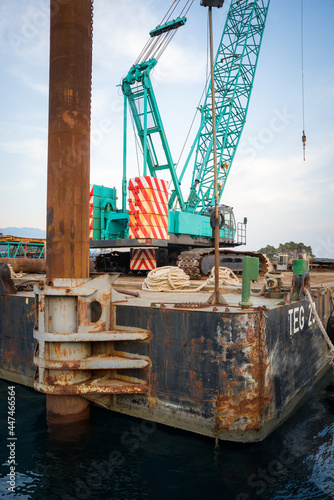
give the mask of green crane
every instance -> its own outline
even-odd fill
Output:
[[[170,150],[150,77],[150,73],[157,63],[157,59],[153,56],[150,60],[134,64],[128,74],[122,81],[122,89],[124,97],[124,144],[126,144],[127,138],[126,118],[127,114],[127,103],[129,103],[133,119],[143,151],[143,176],[147,175],[147,167],[151,176],[156,177],[158,171],[164,170],[168,169],[172,179],[175,195],[179,202],[181,209],[183,209],[184,205],[183,197],[175,167]],[[173,20],[158,26],[150,32],[152,40],[154,39],[145,53],[150,54],[161,55],[161,50],[157,54],[155,37],[163,38],[167,41],[171,38],[170,34],[175,30],[186,23],[186,17],[179,17]],[[158,135],[158,141],[162,147],[162,160],[157,156],[155,136]],[[123,201],[126,196],[126,166],[124,163],[123,190]],[[124,161],[126,164],[126,148],[124,151]],[[168,206],[172,209],[172,200]],[[159,149],[161,159],[161,148]],[[161,43],[159,39],[159,48]]]
[[[219,192],[217,197],[220,201],[229,174],[245,122],[269,6],[270,0],[231,0],[229,9],[214,64],[215,114],[213,118],[211,88],[208,84],[204,101],[200,108],[201,118],[199,128],[182,170],[177,171],[167,139],[150,77],[151,72],[159,58],[179,27],[186,23],[186,6],[177,18],[173,18],[175,7],[181,0],[177,0],[170,9],[168,18],[150,32],[150,39],[122,82],[122,89],[124,97],[124,130],[122,210],[114,210],[115,200],[103,204],[103,226],[98,239],[108,239],[111,246],[126,246],[128,216],[126,207],[127,193],[126,155],[127,143],[127,111],[130,106],[131,115],[143,152],[143,175],[160,176],[161,171],[169,172],[171,179],[171,192],[169,200],[168,229],[169,236],[168,247],[173,250],[177,245],[182,249],[212,244],[212,216],[215,203],[214,186],[213,121],[215,117]],[[232,208],[220,204],[221,219],[219,241],[222,246],[235,246],[245,243],[243,236],[235,241],[236,225]],[[192,169],[191,190],[186,198],[182,191],[184,175]],[[221,7],[225,0],[201,0],[202,6]],[[245,226],[238,222],[238,233],[245,235]]]
[[[208,86],[204,103],[200,108],[201,120],[199,129],[181,173],[177,174],[162,122],[149,73],[157,63],[156,58],[135,64],[123,80],[122,87],[125,99],[129,101],[134,122],[143,148],[144,164],[144,175],[146,175],[148,166],[150,175],[155,177],[160,170],[168,169],[171,176],[173,188],[169,203],[171,210],[176,199],[181,211],[204,214],[214,205],[213,168],[213,121],[211,103],[211,87]],[[262,40],[270,0],[232,0],[217,53],[214,66],[215,98],[217,140],[218,162],[219,199],[221,198],[232,164],[245,122]],[[185,203],[180,185],[190,166],[194,153],[195,157],[190,193]],[[160,25],[151,32],[151,36],[166,34],[184,24],[187,20],[181,17],[167,23],[164,28]],[[159,134],[165,157],[163,162],[159,163],[152,137],[155,133]]]
[[[219,199],[221,198],[232,164],[246,119],[260,49],[270,0],[232,0],[215,60],[214,69],[216,124],[217,136]],[[179,179],[181,181],[189,165],[194,150],[195,156],[190,194],[185,206],[188,211],[198,211],[205,214],[208,206],[214,205],[214,191],[213,182],[214,178],[213,153],[213,120],[211,104],[211,86],[208,86],[206,97],[203,105],[200,109],[201,115],[201,123],[196,137]]]

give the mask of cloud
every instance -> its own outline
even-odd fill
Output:
[[[20,140],[0,142],[0,150],[7,153],[14,154],[21,154],[26,156],[31,157],[36,160],[45,157],[46,149],[46,141],[41,139],[28,139],[24,140],[20,139]]]
[[[331,186],[328,182],[328,174],[326,166],[332,157],[331,146],[319,147],[309,155],[307,162],[303,162],[300,155],[292,155],[281,158],[276,158],[270,154],[259,154],[257,159],[237,158],[237,171],[233,175],[233,166],[228,180],[226,190],[231,183],[230,189],[236,192],[245,192],[243,199],[262,206],[267,204],[271,207],[276,203],[282,203],[282,210],[288,209],[301,203],[310,207],[315,205],[323,199],[324,194]]]
[[[147,0],[139,3],[133,0],[125,2],[100,2],[94,6],[94,31],[93,60],[95,65],[106,68],[108,72],[116,74],[115,67],[119,68],[118,78],[120,83],[122,77],[124,77],[141,52],[149,38],[149,31],[160,23],[164,9],[151,0]],[[196,42],[196,33],[193,33],[193,45],[180,43],[178,31],[154,71],[153,77],[157,83],[165,82],[180,83],[189,82],[189,74],[192,81],[202,81],[205,68],[205,52],[201,53],[201,49]]]
[[[7,4],[0,6],[0,13],[1,19],[5,19],[6,23],[0,22],[0,28],[1,50],[22,62],[28,63],[32,66],[43,64],[42,57],[48,45],[49,21],[49,4],[45,0],[33,1],[28,1],[17,0],[10,2],[11,7]]]
[[[241,220],[244,216],[248,217],[248,249],[257,249],[268,244],[272,244],[276,246],[281,242],[290,241],[302,241],[314,248],[319,247],[319,241],[327,238],[329,234],[333,234],[334,226],[330,215],[334,209],[333,196],[333,183],[327,182],[331,175],[331,168],[325,167],[332,156],[330,145],[326,148],[320,146],[310,155],[306,163],[295,155],[285,156],[281,159],[268,154],[261,156],[254,161],[244,159],[236,176],[230,175],[223,197],[224,203],[234,206],[237,220]]]
[[[49,88],[48,85],[48,81],[45,76],[47,76],[45,70],[42,74],[38,73],[34,76],[30,74],[29,75],[26,71],[22,71],[22,67],[16,66],[12,66],[7,69],[7,74],[8,74],[16,78],[22,84],[27,87],[28,87],[37,92],[48,96],[48,92]]]
[[[159,83],[166,83],[189,84],[189,78],[191,74],[191,84],[198,83],[204,84],[205,76],[205,52],[201,53],[191,47],[184,47],[172,41],[171,45],[163,56],[154,70],[154,79]]]
[[[94,58],[94,62],[100,66],[106,67],[110,70],[114,68],[115,61],[124,60],[124,68],[129,68],[136,58],[146,42],[148,35],[144,28],[149,25],[152,18],[152,1],[144,1],[139,3],[133,0],[129,0],[126,2],[110,2],[102,1],[95,5],[94,12],[93,44]],[[127,60],[131,61],[130,65]],[[120,72],[120,79],[122,75]]]

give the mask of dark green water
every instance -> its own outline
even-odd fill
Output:
[[[212,440],[109,412],[93,407],[91,422],[86,429],[76,425],[69,434],[57,436],[47,428],[45,413],[45,397],[27,388],[15,385],[15,444],[11,449],[6,445],[14,441],[9,439],[7,396],[9,383],[0,380],[1,421],[0,426],[1,453],[0,498],[7,498],[61,500],[82,499],[138,500],[143,499],[175,500],[180,499],[222,499],[226,500],[271,499],[317,499],[325,500],[334,498],[334,376],[329,372],[302,407],[290,419],[263,442],[250,445],[221,444],[217,450]],[[8,459],[15,453],[15,492],[10,492]]]

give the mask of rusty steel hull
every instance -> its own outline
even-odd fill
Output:
[[[20,293],[13,295],[0,295],[0,377],[24,385],[33,387],[33,379],[35,371],[35,367],[32,361],[36,346],[36,342],[32,334],[35,322],[35,297],[30,293]]]
[[[131,326],[135,323],[142,328],[149,327],[153,333],[150,344],[143,344],[140,353],[151,358],[152,368],[148,373],[150,390],[147,396],[108,399],[90,398],[110,409],[159,422],[206,435],[228,440],[243,441],[254,441],[262,439],[285,419],[307,390],[328,368],[328,349],[320,331],[309,314],[308,302],[304,301],[278,307],[271,310],[239,313],[169,309],[165,307],[157,307],[150,310],[117,305],[117,322]],[[317,309],[323,321],[327,322],[330,312],[329,295],[316,298]],[[298,328],[299,316],[296,308],[303,309],[302,323]],[[125,343],[123,349],[128,351],[132,348]]]
[[[313,319],[306,300],[278,305],[270,309],[260,308],[245,311],[221,308],[191,310],[186,308],[155,304],[148,306],[136,305],[135,299],[112,305],[117,325],[150,331],[151,335],[138,343],[120,340],[117,344],[118,353],[126,352],[150,360],[150,364],[144,370],[130,369],[125,371],[128,381],[144,376],[148,388],[147,392],[135,394],[89,395],[90,400],[108,409],[221,439],[246,442],[261,440],[286,418],[305,393],[328,368],[328,349],[320,331]],[[2,361],[1,376],[10,380],[32,383],[34,370],[33,359],[34,345],[32,329],[34,322],[34,299],[26,296],[0,296],[2,319],[0,344]],[[317,310],[323,322],[327,322],[331,309],[329,293],[315,298]]]

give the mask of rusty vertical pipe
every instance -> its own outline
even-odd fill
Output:
[[[212,108],[212,125],[213,145],[214,167],[214,189],[215,211],[215,228],[214,232],[215,250],[215,292],[216,304],[220,304],[219,295],[220,294],[219,287],[219,219],[218,196],[218,180],[217,157],[216,121],[215,100],[214,64],[213,49],[213,39],[212,16],[212,6],[209,6],[209,20],[210,42],[210,57],[211,79]]]
[[[91,99],[92,39],[92,0],[51,0],[50,53],[49,110],[47,209],[47,252],[46,275],[50,278],[89,278],[89,184],[90,162],[90,121]]]
[[[214,199],[215,203],[214,234],[215,260],[214,258],[215,266],[215,291],[209,298],[207,302],[218,305],[227,303],[220,291],[219,286],[219,231],[220,233],[219,224],[219,208],[218,203],[219,201],[218,184],[217,148],[216,131],[216,119],[215,96],[214,68],[213,45],[212,13],[212,6],[209,4],[209,23],[210,45],[210,57],[211,79],[211,86],[212,120],[212,138],[213,142],[214,168]]]
[[[92,49],[92,20],[93,0],[50,0],[50,60],[49,105],[48,165],[47,188],[47,238],[46,277],[49,282],[54,278],[89,278],[89,184],[90,162],[90,128]],[[48,420],[53,423],[68,423],[89,417],[89,404],[87,400],[78,396],[57,396],[47,395],[47,412]]]

